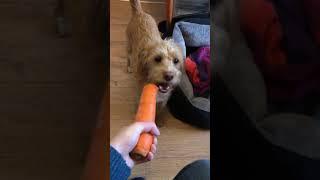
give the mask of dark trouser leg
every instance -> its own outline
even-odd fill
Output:
[[[208,160],[197,160],[186,166],[178,173],[174,179],[175,180],[210,180],[210,161]]]

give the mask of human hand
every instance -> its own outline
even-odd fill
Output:
[[[150,122],[136,122],[120,131],[111,141],[111,143],[110,143],[113,148],[119,152],[126,162],[127,166],[131,168],[136,164],[142,163],[144,162],[151,161],[154,157],[156,150],[157,140],[157,136],[161,135],[160,134],[159,130],[155,124],[156,123]],[[135,147],[138,142],[141,133],[143,133],[144,132],[149,132],[154,135],[153,145],[152,143],[151,148],[151,149],[146,158],[140,161],[133,160],[130,156],[129,154]]]

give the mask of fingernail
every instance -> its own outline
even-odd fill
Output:
[[[160,132],[157,128],[156,130],[156,135],[159,136],[160,134]]]

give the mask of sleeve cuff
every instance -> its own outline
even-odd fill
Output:
[[[125,161],[122,157],[120,153],[115,150],[111,145],[110,148],[110,179],[113,180],[127,180],[130,175],[131,171],[131,170],[127,165]]]

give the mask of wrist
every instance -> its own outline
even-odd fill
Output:
[[[134,163],[129,154],[125,154],[127,155],[122,155],[122,156],[126,163],[129,168],[132,169],[134,165]]]
[[[119,144],[111,141],[110,144],[118,153],[122,155],[122,151]]]

